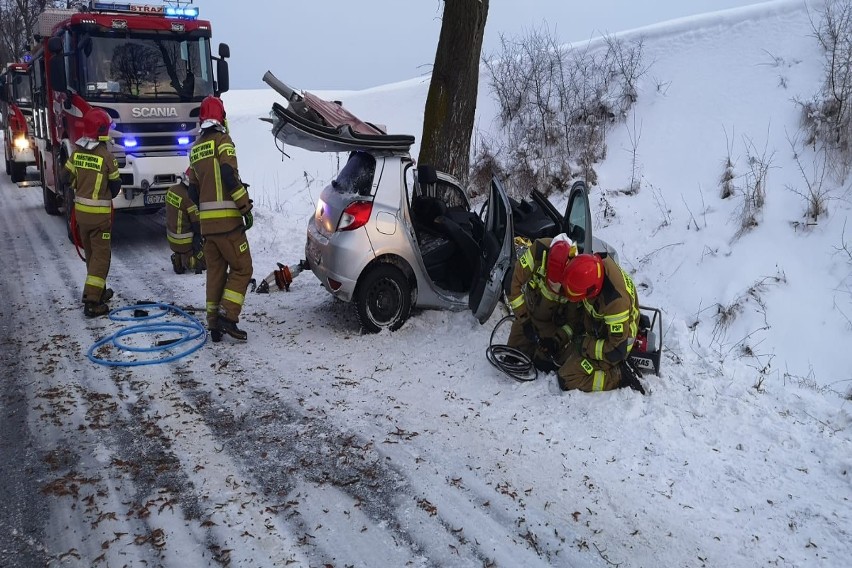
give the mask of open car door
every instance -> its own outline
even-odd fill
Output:
[[[311,151],[322,152],[347,152],[357,150],[374,151],[382,151],[390,153],[407,153],[415,140],[412,135],[389,135],[377,126],[362,120],[352,114],[338,102],[325,100],[307,92],[299,93],[276,78],[271,72],[267,71],[262,79],[287,100],[287,107],[274,102],[271,112],[272,134],[279,142]]]
[[[504,278],[508,270],[513,267],[515,259],[515,251],[513,243],[514,233],[512,224],[511,205],[507,192],[497,178],[492,178],[485,222],[485,230],[481,245],[481,266],[479,276],[474,280],[469,297],[469,307],[478,321],[483,324],[489,319],[502,295]]]
[[[572,186],[569,194],[568,203],[562,221],[562,231],[576,243],[580,253],[590,253],[594,251],[590,208],[586,184],[582,181],[577,181]]]

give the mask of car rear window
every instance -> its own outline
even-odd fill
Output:
[[[349,158],[346,164],[340,172],[332,185],[335,191],[342,194],[356,194],[360,196],[371,196],[372,184],[376,168],[376,162],[374,157],[370,153],[356,151],[351,153]]]

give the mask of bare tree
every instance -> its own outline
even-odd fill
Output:
[[[798,101],[802,111],[802,123],[809,136],[804,143],[812,146],[815,151],[826,153],[836,181],[843,183],[849,173],[852,162],[852,0],[827,0],[820,14],[821,18],[817,21],[811,20],[814,35],[825,53],[824,70],[824,82],[819,93],[808,101]]]
[[[8,62],[19,61],[23,53],[28,50],[33,40],[38,17],[46,8],[64,3],[50,0],[0,0],[0,64],[4,65]]]
[[[485,65],[489,75],[491,89],[500,109],[498,139],[484,141],[475,162],[474,176],[480,177],[480,165],[500,164],[502,174],[510,181],[508,189],[515,197],[524,197],[535,187],[546,194],[566,189],[576,177],[583,177],[588,185],[595,185],[597,176],[593,166],[606,157],[606,133],[614,123],[625,120],[637,97],[637,82],[650,68],[642,60],[643,43],[641,39],[630,43],[611,37],[583,49],[561,44],[547,28],[533,31],[524,37],[511,39],[501,36],[502,51],[498,55],[486,58]]]
[[[489,4],[489,0],[454,0],[444,3],[443,20],[425,109],[424,122],[419,161],[430,164],[463,180],[467,180],[470,156],[470,144],[475,115],[479,73],[479,61]]]

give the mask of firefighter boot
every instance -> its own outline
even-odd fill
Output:
[[[114,291],[110,288],[105,288],[101,296],[101,303],[105,303],[109,301],[114,295]]]
[[[172,263],[174,272],[177,274],[184,274],[185,270],[181,257],[178,253],[173,253],[170,258]]]
[[[233,338],[242,341],[247,341],[247,332],[240,330],[237,326],[236,322],[230,320],[224,317],[220,316],[218,321],[218,325],[220,332],[228,334]]]
[[[222,339],[222,331],[218,329],[210,329],[209,331],[212,342],[217,343],[221,341]]]
[[[109,312],[109,307],[106,303],[102,302],[84,302],[84,315],[90,318],[97,317],[105,315]]]

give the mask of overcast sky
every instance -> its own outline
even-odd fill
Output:
[[[308,2],[283,2],[279,0],[253,0],[249,2],[197,2],[202,17],[212,22],[214,42],[225,42],[231,46],[231,84],[234,89],[262,87],[262,74],[268,69],[293,86],[302,89],[361,89],[410,79],[431,71],[440,30],[443,3],[437,0],[312,0]],[[758,3],[753,0],[601,0],[584,3],[561,0],[491,0],[483,49],[484,54],[498,52],[500,35],[515,37],[546,25],[558,39],[567,43],[659,22],[661,17],[670,19]]]

